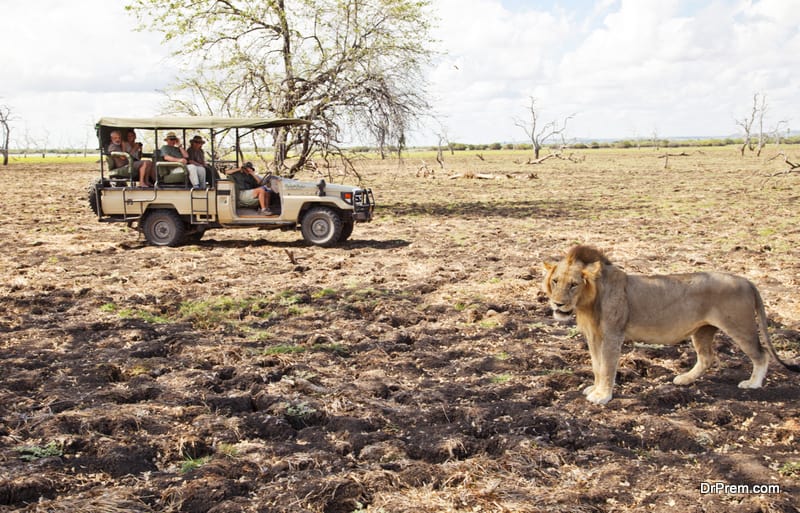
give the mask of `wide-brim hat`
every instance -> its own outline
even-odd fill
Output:
[[[203,138],[203,137],[199,135],[195,135],[190,141],[192,143],[198,142],[199,143],[203,144],[206,142]]]
[[[178,138],[175,132],[171,131],[169,133],[168,131],[164,139],[165,141],[173,139],[178,139]]]

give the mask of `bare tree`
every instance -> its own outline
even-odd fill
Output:
[[[42,158],[46,157],[48,147],[50,139],[50,133],[48,129],[43,129],[43,136],[40,140]]]
[[[783,125],[787,124],[788,120],[781,120],[777,122],[773,129],[769,132],[765,132],[765,120],[768,109],[766,97],[763,93],[755,93],[753,96],[753,104],[749,116],[736,121],[736,124],[741,127],[744,132],[744,140],[740,150],[742,157],[747,148],[751,151],[755,151],[757,156],[761,155],[763,148],[767,145],[771,133],[777,144],[780,144],[780,136],[779,132]],[[757,129],[757,134],[753,132]]]
[[[774,140],[776,145],[780,146],[783,137],[782,132],[785,129],[787,138],[791,132],[788,126],[784,129],[784,125],[788,125],[788,120],[781,120],[777,122],[772,131],[772,137]]]
[[[560,124],[556,119],[540,126],[539,113],[536,106],[536,98],[530,97],[529,113],[531,117],[526,121],[515,117],[515,125],[522,128],[528,138],[532,143],[535,160],[539,160],[540,152],[544,144],[549,140],[557,136],[562,138],[567,126],[568,121],[574,117],[574,114],[566,117]]]
[[[758,137],[756,149],[757,156],[760,156],[763,149],[767,142],[767,138],[764,132],[764,119],[767,109],[766,96],[762,94],[761,97],[761,104],[758,110],[758,120],[759,124],[758,129]]]
[[[31,136],[29,128],[26,126],[24,130],[23,136],[25,143],[25,147],[23,150],[23,157],[27,158],[29,152],[35,152],[37,144],[37,141]]]
[[[424,70],[433,54],[428,0],[307,0],[302,2],[226,0],[195,0],[191,2],[164,2],[160,0],[128,0],[128,8],[138,16],[143,28],[154,28],[163,33],[166,40],[175,39],[182,42],[175,55],[194,66],[183,73],[190,79],[180,83],[180,89],[191,96],[183,109],[213,110],[251,116],[302,117],[314,123],[310,126],[275,129],[273,142],[275,163],[281,167],[292,150],[299,158],[287,169],[290,176],[303,167],[313,151],[336,154],[347,130],[369,132],[382,147],[391,141],[400,151],[405,146],[406,132],[417,119],[430,111],[425,96]]]
[[[740,151],[742,157],[746,149],[753,151],[759,156],[766,145],[768,141],[769,137],[764,128],[766,114],[768,109],[765,94],[756,92],[753,96],[753,103],[749,116],[736,120],[736,124],[741,127],[744,132],[744,139]],[[774,133],[780,128],[781,124],[785,124],[786,120],[780,120],[773,131]],[[753,132],[757,129],[757,133]]]
[[[753,97],[753,104],[751,112],[749,116],[736,121],[736,124],[741,127],[744,132],[744,140],[740,150],[741,155],[743,156],[746,149],[753,151],[752,135],[752,128],[758,113],[758,98],[759,94],[755,93]]]
[[[12,112],[9,106],[5,105],[0,105],[0,153],[2,153],[4,166],[8,166],[9,154],[10,134],[11,130],[10,123],[12,119]]]
[[[455,151],[454,146],[449,137],[449,130],[447,126],[440,122],[439,124],[440,130],[437,135],[439,139],[439,145],[441,146],[442,142],[444,142],[449,151],[451,156],[455,155]]]
[[[446,141],[446,135],[438,134],[438,138],[437,151],[436,159],[442,170],[445,168],[444,158],[443,156],[442,145],[443,141]]]

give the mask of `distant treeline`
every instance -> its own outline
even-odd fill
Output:
[[[567,143],[565,147],[575,149],[628,148],[651,148],[656,147],[660,148],[675,147],[703,147],[737,145],[741,145],[745,142],[743,138],[720,138],[716,139],[632,139],[609,141],[577,142]],[[454,142],[440,147],[444,151],[520,150],[533,150],[532,144],[518,143],[467,144]],[[349,149],[354,152],[370,153],[379,151],[377,147],[367,146],[354,146]],[[800,144],[800,135],[780,139],[780,144]],[[435,146],[416,148],[409,148],[409,150],[418,149],[431,151],[438,151],[439,147]],[[389,146],[384,150],[389,153],[396,152],[398,148]],[[551,144],[547,147],[555,148],[565,146],[560,144]],[[770,144],[775,144],[774,140],[769,140]]]
[[[629,139],[610,141],[572,142],[565,145],[557,144],[545,145],[552,148],[565,147],[573,149],[630,148],[640,148],[699,147],[738,145],[744,144],[744,138],[708,138],[704,139]],[[447,145],[442,145],[441,150],[446,151],[518,150],[532,150],[532,144],[516,143],[469,144],[454,142]],[[45,153],[52,155],[90,155],[96,153],[97,149],[71,148],[49,148],[45,150],[39,149],[9,149],[9,155],[41,155]],[[348,150],[358,153],[374,153],[379,152],[379,148],[374,146],[352,146]],[[780,139],[780,144],[800,144],[800,135],[794,135]],[[419,150],[426,151],[438,151],[439,147],[435,146],[405,148],[409,151]],[[387,153],[397,153],[397,147],[388,146],[383,150]],[[771,137],[768,144],[776,144],[775,140]],[[247,152],[246,148],[242,149]]]

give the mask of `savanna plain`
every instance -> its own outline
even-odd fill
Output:
[[[668,347],[629,342],[624,347],[614,399],[604,407],[588,404],[580,391],[591,382],[591,364],[584,340],[573,323],[556,323],[541,289],[542,260],[561,255],[575,242],[596,245],[627,272],[647,274],[720,270],[745,276],[758,286],[766,304],[771,338],[784,360],[800,359],[799,175],[780,175],[783,163],[723,148],[684,148],[686,155],[663,158],[664,149],[580,150],[574,161],[551,159],[539,165],[524,164],[529,156],[511,151],[445,154],[445,170],[429,155],[410,153],[402,162],[369,158],[356,162],[365,186],[373,187],[378,205],[373,223],[356,225],[350,241],[330,249],[305,246],[297,231],[209,230],[200,241],[174,248],[153,247],[122,224],[99,223],[88,207],[86,187],[97,175],[96,164],[28,160],[0,169],[0,511],[53,512],[635,512],[796,512],[800,506],[800,379],[773,362],[762,390],[739,390],[736,384],[750,375],[750,363],[725,335],[717,334],[718,364],[692,386],[676,387],[671,379],[695,362],[690,342]]]

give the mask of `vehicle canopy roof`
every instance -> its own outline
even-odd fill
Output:
[[[237,118],[202,116],[187,116],[181,117],[163,116],[148,118],[129,118],[103,117],[97,123],[97,127],[133,128],[159,130],[168,129],[220,129],[239,128],[262,129],[274,128],[284,126],[307,125],[310,121],[294,118]]]

